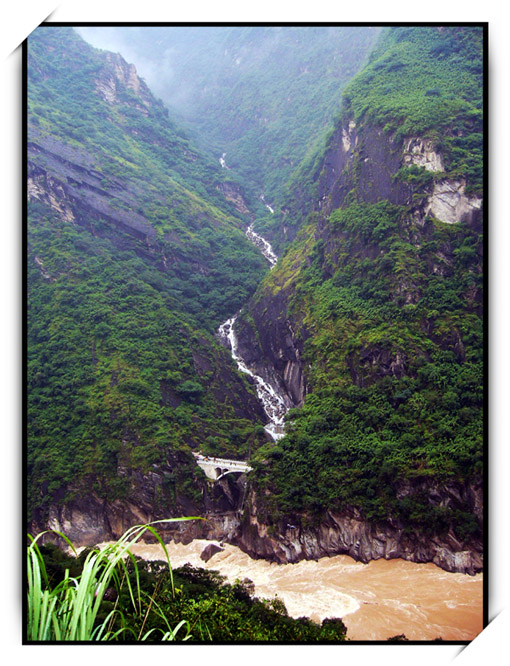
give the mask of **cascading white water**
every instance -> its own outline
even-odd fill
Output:
[[[276,265],[278,258],[274,252],[270,243],[257,233],[253,229],[253,223],[246,230],[246,235],[256,247],[260,250],[263,255],[269,262],[272,268]]]
[[[263,194],[259,196],[261,197],[260,198],[268,210],[269,210],[271,214],[274,214],[274,209],[266,202]]]
[[[238,315],[235,315],[220,326],[218,330],[220,337],[227,340],[230,346],[232,357],[236,362],[240,371],[250,376],[254,379],[257,395],[262,404],[270,422],[265,426],[266,431],[276,440],[284,436],[284,418],[288,409],[282,397],[261,377],[252,372],[239,354],[238,349],[238,341],[234,329],[234,325]]]
[[[218,331],[219,337],[228,342],[231,351],[232,357],[236,362],[240,371],[252,377],[254,381],[257,394],[269,419],[265,429],[272,437],[276,441],[284,436],[284,417],[289,408],[282,396],[278,394],[272,386],[261,377],[249,369],[247,365],[239,354],[237,337],[233,327],[240,313],[230,318],[219,327]],[[270,243],[259,234],[253,231],[253,223],[248,226],[245,232],[250,241],[257,247],[269,263],[272,269],[279,260]],[[219,159],[221,167],[228,169],[225,160],[226,155],[225,151]],[[263,193],[260,197],[270,212],[274,213],[273,209],[266,203]]]
[[[272,386],[261,377],[249,369],[239,353],[237,336],[234,329],[234,325],[240,313],[230,318],[219,327],[218,332],[219,336],[228,342],[233,358],[236,362],[240,371],[250,376],[254,379],[257,395],[262,404],[270,422],[265,426],[265,430],[270,434],[275,441],[284,436],[284,418],[288,408],[282,396],[278,394]],[[277,262],[278,258],[274,252],[270,243],[254,231],[252,223],[246,230],[246,235],[261,252],[273,268]]]

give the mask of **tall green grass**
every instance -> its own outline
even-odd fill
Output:
[[[34,538],[29,535],[30,544],[27,548],[28,601],[27,610],[27,642],[100,641],[109,641],[117,639],[128,640],[144,641],[155,632],[160,632],[160,641],[186,640],[191,637],[189,623],[182,619],[175,627],[171,627],[153,597],[144,612],[137,565],[130,549],[147,531],[151,532],[163,548],[169,567],[172,594],[175,594],[170,561],[166,547],[153,525],[184,520],[192,520],[197,518],[178,518],[156,521],[146,525],[137,525],[131,528],[115,543],[101,550],[97,548],[91,550],[86,557],[79,577],[71,577],[67,569],[63,580],[52,589],[47,573],[43,557],[37,543],[46,532],[42,532]],[[140,616],[141,628],[137,633],[125,625],[123,611],[116,607],[99,623],[98,616],[106,591],[113,584],[118,591],[126,585],[134,612]],[[151,629],[143,634],[147,617],[152,611],[161,617],[163,629]],[[68,538],[59,532],[53,532],[60,536],[76,554],[74,547]],[[133,564],[134,582],[128,571],[128,562]]]

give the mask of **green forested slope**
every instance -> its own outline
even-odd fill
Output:
[[[346,119],[375,126],[398,141],[410,136],[418,136],[432,140],[443,157],[445,169],[450,177],[467,177],[467,191],[480,192],[482,188],[483,130],[483,77],[482,28],[457,27],[429,28],[410,27],[388,29],[383,31],[364,68],[346,85],[336,128]],[[320,150],[311,150],[288,180],[281,197],[281,209],[270,223],[278,247],[284,242],[283,225],[289,229],[288,234],[291,239],[319,199],[319,185],[325,157],[333,141],[338,141],[333,124],[327,135],[322,138]],[[403,171],[396,178],[409,181],[418,179],[412,169]],[[421,173],[424,178],[431,175]]]
[[[267,201],[275,206],[284,183],[328,125],[339,104],[343,88],[365,61],[379,30],[370,26],[356,27],[326,27],[212,26],[206,27],[180,26],[143,28],[119,27],[114,29],[84,28],[81,33],[93,43],[107,44],[109,38],[143,67],[151,84],[172,111],[187,126],[201,146],[218,159],[225,151],[227,165],[242,181],[247,191],[253,195],[252,204],[256,211],[257,197],[263,192]],[[268,211],[259,204],[258,214],[263,215]]]
[[[388,29],[366,67],[346,89],[343,115],[323,154],[316,157],[315,181],[305,181],[294,211],[308,197],[310,213],[297,239],[274,270],[265,279],[249,307],[252,317],[274,299],[289,303],[284,319],[290,320],[296,345],[303,348],[302,363],[306,376],[308,393],[304,406],[289,413],[286,437],[268,453],[271,465],[262,465],[254,482],[261,502],[275,521],[282,510],[288,515],[307,514],[317,521],[326,510],[360,510],[365,517],[378,523],[390,519],[399,525],[433,534],[453,529],[460,541],[480,536],[480,526],[467,488],[480,485],[483,453],[483,228],[480,214],[450,225],[422,212],[436,180],[465,177],[467,190],[480,192],[482,171],[481,134],[481,29]],[[446,163],[446,173],[433,173],[417,166],[397,168],[405,137],[431,137]],[[333,175],[334,159],[353,120],[359,140],[344,171]],[[373,165],[375,151],[383,152],[382,169],[396,163],[395,172],[382,176]]]
[[[216,344],[214,332],[219,324],[234,313],[253,291],[268,266],[243,233],[244,222],[219,189],[227,176],[216,163],[205,158],[167,117],[164,108],[120,57],[95,51],[70,28],[41,27],[28,40],[28,330],[28,419],[27,423],[29,506],[37,508],[68,497],[80,487],[111,499],[128,494],[149,470],[162,465],[157,495],[169,510],[177,507],[181,498],[199,498],[194,482],[201,474],[190,455],[190,447],[209,446],[210,450],[242,456],[239,445],[255,446],[264,416],[251,386],[238,374],[226,350]]]

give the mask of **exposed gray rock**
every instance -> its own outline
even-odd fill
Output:
[[[451,532],[440,535],[427,536],[417,531],[411,532],[402,525],[391,521],[381,524],[375,524],[365,521],[359,512],[353,508],[343,512],[327,512],[318,523],[310,523],[305,516],[294,515],[292,524],[283,521],[271,529],[260,519],[255,497],[251,496],[249,501],[250,513],[246,515],[235,543],[252,556],[266,558],[282,563],[342,554],[346,554],[363,563],[382,558],[389,559],[400,558],[414,562],[432,562],[447,571],[474,574],[483,570],[483,545],[477,540],[463,542]],[[480,483],[464,487],[452,483],[443,488],[436,486],[428,488],[432,504],[444,506],[454,506],[456,502],[467,502],[472,506],[475,517],[482,522],[481,505],[482,491]],[[402,488],[398,496],[403,497],[413,493],[410,483],[407,488]]]
[[[200,557],[204,562],[208,562],[215,554],[225,550],[216,544],[212,543],[205,547],[200,556]]]
[[[453,180],[445,179],[441,181],[434,183],[434,189],[432,194],[429,199],[425,214],[432,214],[436,219],[449,224],[453,224],[466,221],[469,222],[475,214],[481,210],[482,204],[482,199],[476,195],[470,196],[466,195],[465,190],[466,183],[463,179],[459,180]]]
[[[403,153],[404,165],[413,164],[422,167],[431,172],[440,172],[444,171],[443,159],[440,153],[436,152],[432,141],[414,137],[405,141]]]

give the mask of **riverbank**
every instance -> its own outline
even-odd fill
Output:
[[[230,582],[248,577],[255,585],[254,596],[281,599],[292,617],[306,616],[318,622],[328,617],[341,617],[347,627],[347,638],[356,641],[386,640],[396,635],[404,634],[409,640],[430,641],[440,638],[446,641],[470,641],[482,631],[483,585],[483,573],[474,576],[447,572],[430,563],[420,564],[399,560],[377,560],[364,564],[344,555],[290,564],[279,564],[253,559],[234,546],[226,544],[206,562],[200,557],[205,547],[215,542],[196,540],[186,545],[170,542],[167,546],[172,566],[176,568],[188,563],[192,566],[219,571]],[[156,544],[138,544],[131,549],[134,554],[146,560],[164,560],[163,550]]]

